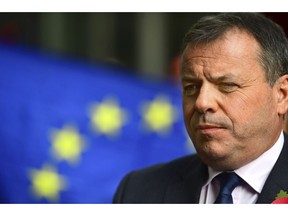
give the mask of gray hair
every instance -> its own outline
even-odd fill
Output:
[[[224,13],[210,16],[206,16],[200,19],[186,34],[183,40],[182,55],[188,45],[206,44],[214,41],[224,35],[228,31],[234,28],[247,31],[249,33],[254,37],[259,44],[261,49],[259,57],[260,63],[263,67],[265,71],[267,80],[272,87],[276,80],[283,75],[288,73],[288,42],[285,34],[282,28],[271,20],[260,14],[254,13]]]

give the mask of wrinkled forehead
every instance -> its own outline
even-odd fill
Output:
[[[218,56],[221,61],[225,61],[241,59],[245,60],[246,59],[250,59],[258,63],[261,55],[261,48],[258,42],[251,34],[244,30],[234,28],[228,31],[220,37],[212,41],[208,42],[188,43],[182,53],[181,58],[180,64],[181,68],[181,73],[186,67],[190,67],[193,62],[198,57],[214,58]],[[225,55],[228,58],[220,58]]]

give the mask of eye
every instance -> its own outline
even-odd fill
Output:
[[[196,94],[197,94],[198,90],[199,90],[199,86],[195,84],[189,84],[191,85],[184,86],[183,89],[183,95],[188,96],[192,96]]]
[[[236,91],[239,87],[239,85],[235,83],[230,83],[230,82],[228,83],[221,83],[219,86],[220,91],[227,93],[230,93]]]

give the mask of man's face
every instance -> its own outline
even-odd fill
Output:
[[[255,159],[268,149],[276,142],[281,130],[281,123],[280,118],[277,112],[277,92],[274,87],[271,87],[266,80],[264,71],[259,62],[258,54],[260,50],[259,46],[255,39],[244,31],[235,29],[226,33],[224,37],[206,45],[198,45],[195,47],[188,47],[183,55],[181,75],[183,92],[183,109],[186,128],[201,159],[208,165],[219,170],[231,170],[236,169],[246,164]]]

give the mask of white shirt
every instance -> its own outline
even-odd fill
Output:
[[[236,170],[233,171],[248,183],[243,185],[238,186],[233,190],[232,195],[234,204],[251,204],[256,203],[258,196],[262,190],[266,180],[278,158],[281,152],[282,148],[284,144],[284,136],[282,131],[276,143],[268,150],[255,160]],[[213,178],[222,173],[214,170],[210,167],[208,167],[209,178],[206,183],[202,188],[199,203],[202,204],[210,204],[214,203],[219,192],[220,185],[218,180]]]

